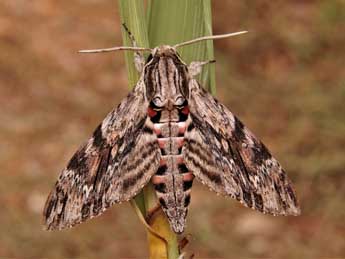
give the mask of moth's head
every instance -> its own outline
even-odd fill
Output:
[[[152,54],[154,56],[162,57],[163,56],[172,56],[177,54],[176,49],[171,46],[167,45],[162,45],[153,49]]]
[[[159,60],[161,58],[172,58],[177,59],[182,62],[182,61],[179,55],[174,47],[167,45],[163,45],[153,48],[147,60],[147,63],[153,59],[155,60]]]

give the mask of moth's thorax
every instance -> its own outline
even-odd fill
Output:
[[[188,71],[187,66],[183,63],[174,49],[168,46],[162,46],[157,48],[153,51],[152,58],[149,59],[144,70],[144,82],[145,82],[147,98],[156,106],[162,108],[164,107],[169,110],[173,110],[176,106],[180,106],[185,102],[189,95],[188,86]]]

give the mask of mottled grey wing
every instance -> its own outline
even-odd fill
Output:
[[[300,211],[294,190],[288,177],[275,158],[273,158],[263,143],[256,138],[227,108],[216,100],[193,79],[190,83],[190,95],[189,106],[192,123],[185,134],[185,143],[182,150],[187,166],[201,182],[217,193],[231,196],[247,206],[262,212],[277,215],[298,215]]]
[[[146,116],[148,104],[144,96],[144,85],[140,82],[135,88],[120,104],[114,111],[110,112],[94,132],[92,137],[77,151],[59,177],[46,202],[44,213],[45,224],[48,229],[60,229],[71,227],[88,219],[98,215],[114,203],[130,200],[146,185],[159,166],[160,154],[156,135],[153,134]]]

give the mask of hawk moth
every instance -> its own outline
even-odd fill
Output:
[[[164,45],[151,49],[132,47],[120,47],[90,51],[97,52],[125,49],[136,51],[136,66],[141,73],[140,79],[134,88],[115,110],[110,112],[95,130],[91,138],[79,148],[60,175],[47,200],[44,210],[45,227],[50,230],[71,227],[100,214],[114,204],[133,199],[149,181],[153,182],[159,202],[169,221],[172,230],[178,234],[184,231],[187,213],[191,197],[191,187],[195,178],[219,194],[232,197],[248,207],[264,213],[276,215],[298,215],[300,211],[294,190],[285,172],[263,143],[234,115],[226,107],[200,86],[195,77],[201,71],[201,67],[209,62],[193,62],[188,66],[183,62],[176,49],[181,46],[199,41],[231,36],[234,34],[200,38],[173,46]],[[151,55],[145,61],[139,52],[149,50]]]

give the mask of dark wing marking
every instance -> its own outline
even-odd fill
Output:
[[[47,229],[61,229],[75,225],[100,214],[112,204],[130,200],[146,185],[159,166],[160,154],[157,139],[151,130],[152,126],[146,115],[148,104],[144,96],[144,86],[141,82],[136,87],[120,104],[117,108],[108,115],[94,132],[92,137],[76,152],[60,176],[48,198],[44,210],[44,218]]]
[[[192,79],[189,84],[191,93],[189,103],[190,107],[191,123],[185,135],[185,143],[182,151],[188,168],[193,172],[198,179],[212,190],[220,194],[231,196],[247,206],[262,212],[277,215],[297,215],[301,212],[291,183],[286,174],[275,158],[273,158],[263,143],[256,138],[227,108],[215,99]]]

